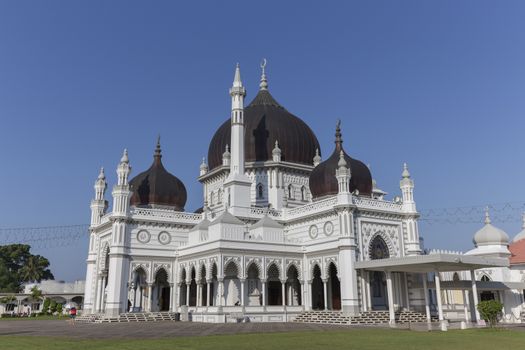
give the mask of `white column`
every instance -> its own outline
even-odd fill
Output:
[[[438,309],[439,321],[443,321],[444,319],[443,315],[442,302],[441,294],[440,279],[439,272],[435,272],[435,278],[436,296]]]
[[[152,283],[148,283],[148,298],[147,307],[147,311],[150,312],[152,311],[152,307],[153,291],[153,285]]]
[[[467,323],[470,322],[469,307],[470,305],[468,291],[469,290],[465,289],[461,292],[463,292],[464,306],[464,310],[465,320]]]
[[[409,293],[408,280],[408,276],[406,272],[402,275],[404,275],[405,288],[406,296],[406,307],[407,311],[410,311],[410,300]]]
[[[394,300],[393,296],[392,279],[392,274],[390,271],[386,271],[387,288],[387,292],[389,308],[389,314],[390,322],[391,324],[395,324],[395,319]]]
[[[210,303],[211,287],[211,280],[207,280],[207,289],[206,302],[206,306],[210,307]]]
[[[197,284],[196,293],[196,306],[202,306],[201,302],[202,292],[202,284],[200,282]]]
[[[136,298],[137,290],[136,292],[137,287],[133,282],[132,287],[132,304],[131,306],[132,310],[130,311],[134,311],[134,310],[136,306]]]
[[[240,279],[241,289],[241,306],[244,307],[245,305],[245,279]]]
[[[313,310],[313,305],[312,286],[312,280],[309,280],[308,283],[308,301],[309,309],[312,310]]]
[[[174,311],[173,303],[174,299],[174,291],[175,293],[174,283],[170,283],[170,292],[169,307],[169,311],[172,312]]]
[[[478,296],[477,285],[476,283],[474,269],[470,271],[472,287],[473,301],[474,305],[473,305],[475,313],[474,312],[475,317],[474,322],[479,322],[480,318],[479,311],[477,310],[478,300]]]
[[[262,284],[262,306],[265,307],[266,305],[266,280],[261,280]]]
[[[286,295],[285,290],[286,280],[281,280],[282,292],[282,306],[286,306]]]
[[[223,278],[219,278],[218,280],[219,284],[218,290],[219,300],[219,305],[217,306],[224,306],[225,302],[224,297],[224,283]]]
[[[190,284],[191,282],[186,281],[186,306],[188,306],[189,308],[190,304],[189,306],[190,300]]]
[[[431,318],[429,301],[428,290],[428,284],[427,280],[428,276],[427,273],[423,273],[425,274],[422,274],[423,278],[423,291],[424,295],[425,307],[427,322],[431,322]]]
[[[328,310],[328,306],[327,289],[327,279],[322,279],[323,284],[324,298],[324,310]]]

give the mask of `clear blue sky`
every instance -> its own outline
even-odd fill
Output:
[[[165,166],[186,183],[189,195],[187,208],[190,212],[201,206],[201,188],[196,179],[201,158],[207,154],[208,143],[217,127],[229,117],[230,100],[228,94],[236,62],[240,63],[249,101],[257,91],[261,58],[266,56],[270,90],[278,101],[309,124],[319,138],[324,156],[332,151],[335,120],[341,117],[346,151],[370,165],[380,187],[395,196],[403,162],[407,161],[416,183],[416,200],[420,209],[435,208],[525,200],[525,164],[524,153],[525,113],[525,1],[310,1],[242,1],[154,1],[0,1],[0,227],[12,227],[88,223],[94,181],[101,165],[106,168],[111,188],[122,149],[127,147],[135,176],[151,164],[156,135],[161,134]],[[50,257],[57,278],[70,279],[85,277],[86,240],[72,247],[37,251]],[[428,247],[469,249],[476,225],[420,226]],[[501,226],[512,236],[520,230],[518,221]]]

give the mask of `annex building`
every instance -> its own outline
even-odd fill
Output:
[[[497,297],[506,304],[505,313],[508,321],[519,322],[523,306],[525,240],[515,243],[520,259],[512,261],[508,235],[491,225],[487,214],[487,223],[475,236],[476,249],[466,254],[424,251],[421,247],[413,180],[406,165],[401,170],[399,195],[388,201],[385,192],[378,188],[368,167],[344,147],[341,125],[337,122],[333,146],[326,145],[329,155],[321,159],[321,147],[314,133],[306,123],[283,107],[270,93],[264,67],[258,91],[249,104],[245,104],[246,91],[237,65],[231,90],[231,116],[220,125],[209,144],[208,158],[201,163],[198,179],[203,189],[202,208],[193,213],[185,211],[187,195],[184,183],[163,166],[160,140],[154,150],[152,167],[132,177],[130,158],[125,150],[117,168],[118,181],[113,187],[111,209],[105,198],[107,183],[102,169],[95,184],[95,196],[91,203],[91,223],[83,313],[101,317],[117,317],[128,313],[166,312],[181,313],[183,319],[201,322],[227,322],[241,319],[252,322],[277,322],[308,319],[318,310],[328,310],[324,315],[366,322],[377,311],[393,324],[403,318],[419,320],[462,318],[472,322],[480,319],[474,308],[480,298]]]

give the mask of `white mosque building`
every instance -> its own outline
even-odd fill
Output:
[[[105,198],[107,183],[102,169],[95,185],[95,197],[91,203],[91,220],[84,303],[84,313],[100,317],[119,317],[124,314],[163,312],[180,313],[198,322],[227,322],[239,319],[255,322],[309,321],[312,317],[359,322],[418,320],[465,318],[472,322],[480,320],[474,306],[489,293],[505,302],[506,319],[519,322],[523,301],[525,254],[525,240],[518,241],[521,260],[513,262],[506,234],[489,223],[475,235],[476,248],[466,254],[422,251],[413,181],[405,163],[400,182],[400,196],[388,201],[385,192],[377,188],[367,165],[347,154],[339,122],[335,131],[335,143],[323,162],[318,140],[309,126],[278,103],[270,93],[264,67],[258,93],[245,107],[246,91],[237,65],[230,93],[232,103],[231,117],[220,126],[210,142],[207,160],[202,162],[198,179],[203,187],[203,208],[195,212],[185,212],[187,194],[184,184],[163,167],[160,141],[155,150],[151,167],[132,178],[130,161],[126,150],[117,166],[118,182],[113,186],[111,211]]]

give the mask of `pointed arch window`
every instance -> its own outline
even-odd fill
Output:
[[[288,187],[288,198],[290,199],[294,199],[293,192],[293,188],[292,184],[289,184]]]
[[[302,186],[301,189],[301,200],[304,201],[306,200],[306,190],[305,186]]]
[[[263,186],[260,182],[257,186],[257,196],[259,199],[263,199],[264,197],[264,191]]]
[[[380,259],[384,259],[389,258],[389,250],[387,245],[383,238],[381,236],[377,235],[372,241],[370,244],[369,249],[370,260]]]

